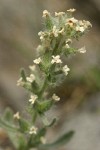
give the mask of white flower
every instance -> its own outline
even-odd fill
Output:
[[[78,52],[82,53],[86,53],[86,49],[85,46],[83,47],[79,49],[78,48]]]
[[[52,56],[53,59],[51,61],[52,64],[56,63],[60,64],[58,63],[62,63],[61,58],[60,60],[60,55],[56,55],[58,56]]]
[[[72,43],[72,40],[71,39],[67,39],[66,43]]]
[[[35,80],[35,78],[34,74],[30,74],[30,77],[26,77],[26,80],[31,83]]]
[[[64,33],[64,28],[63,28],[57,32],[61,33],[60,34]]]
[[[79,21],[73,17],[68,19],[67,18],[67,22],[68,22],[71,23],[69,22],[76,23]]]
[[[43,34],[43,32],[41,30],[39,33],[38,31],[38,36],[42,36]]]
[[[86,21],[86,25],[92,27],[92,24],[88,21]]]
[[[80,26],[77,26],[76,29],[76,31],[84,32],[85,30],[85,28]]]
[[[19,120],[20,118],[19,112],[15,113],[13,116],[14,118]]]
[[[34,126],[33,125],[30,129],[29,134],[37,134],[37,128]]]
[[[45,17],[44,18],[50,15],[50,13],[46,10],[43,11],[43,16],[41,17]]]
[[[60,13],[55,12],[55,16],[58,17],[56,16],[61,16],[65,14],[65,12],[58,12]]]
[[[53,32],[52,30],[54,37],[58,37],[58,32],[59,30],[55,27],[57,26],[53,26]]]
[[[68,75],[68,71],[70,71],[70,70],[66,64],[62,69],[62,70],[65,74],[67,76]]]
[[[42,31],[41,31],[37,34],[39,35],[41,40],[43,40],[45,35],[46,34]]]
[[[73,22],[67,22],[66,25],[69,25],[72,29],[74,25]]]
[[[66,44],[65,46],[67,49],[70,48],[69,44]]]
[[[36,59],[33,61],[35,64],[40,64],[41,62],[42,61],[40,57]]]
[[[79,20],[79,24],[80,26],[84,26],[84,22],[81,20]]]
[[[24,84],[22,77],[21,76],[17,82],[17,86],[23,86]]]
[[[70,27],[74,27],[74,23],[75,24],[79,21],[73,17],[68,19],[67,18],[66,22],[67,20],[66,25],[69,25]]]
[[[38,32],[39,37],[40,36],[43,36],[45,34],[43,33],[45,32],[42,31]]]
[[[38,97],[38,96],[34,94],[35,95],[31,95],[29,101],[31,104],[34,104],[36,100]]]
[[[44,36],[40,36],[40,40],[44,41],[42,40],[44,40]]]
[[[66,12],[75,12],[77,10],[73,8],[73,9],[66,10],[68,11]]]
[[[84,28],[84,30],[88,28],[88,27],[92,27],[92,24],[88,21],[83,20],[82,22],[80,19],[79,24],[80,26]]]
[[[42,141],[42,144],[46,144],[46,140],[43,136],[41,137],[40,138],[41,143]]]
[[[36,70],[36,66],[34,65],[30,66],[29,67],[31,71],[35,71]]]
[[[53,94],[52,99],[55,101],[59,101],[60,100],[60,96],[59,98],[56,94]]]
[[[83,20],[84,26],[84,27],[88,28],[86,27],[92,27],[92,24],[88,21]]]

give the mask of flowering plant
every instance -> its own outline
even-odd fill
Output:
[[[36,148],[39,150],[43,150],[53,148],[65,143],[72,137],[73,133],[73,131],[71,131],[65,134],[57,140],[52,143],[46,143],[45,137],[47,129],[55,124],[56,120],[54,117],[50,122],[46,117],[45,113],[54,105],[60,100],[60,97],[55,94],[51,95],[47,93],[50,93],[48,92],[49,88],[57,86],[64,81],[70,70],[68,66],[67,65],[63,65],[63,60],[69,56],[69,55],[77,53],[85,53],[86,51],[85,47],[79,48],[74,48],[72,45],[74,39],[79,40],[80,37],[84,35],[88,31],[90,27],[92,27],[91,23],[88,21],[83,20],[78,20],[76,19],[72,16],[75,9],[69,9],[71,10],[67,10],[67,13],[63,12],[58,12],[60,13],[55,12],[55,16],[53,16],[46,10],[43,11],[43,14],[45,30],[38,33],[39,37],[40,37],[41,43],[37,48],[37,58],[33,61],[33,65],[29,67],[30,71],[30,75],[28,77],[26,74],[23,68],[21,71],[21,76],[19,80],[17,81],[17,85],[20,86],[24,87],[29,93],[30,97],[28,103],[28,107],[27,112],[30,116],[28,121],[22,117],[19,112],[13,114],[13,112],[7,109],[3,117],[4,118],[0,118],[0,126],[6,129],[11,140],[17,150],[29,150],[32,148]],[[39,116],[41,120],[41,127],[37,122]]]

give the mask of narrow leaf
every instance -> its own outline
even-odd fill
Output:
[[[72,137],[74,133],[74,131],[69,131],[69,132],[60,137],[58,140],[53,143],[52,142],[52,146],[60,146],[67,143],[68,142],[69,142]]]
[[[28,122],[26,120],[22,119],[20,119],[19,122],[19,124],[21,132],[26,132],[28,130],[29,126]]]
[[[45,20],[45,25],[47,30],[51,30],[53,26],[52,20],[51,16],[47,16]]]
[[[18,145],[18,150],[25,150],[26,146],[26,142],[25,138],[21,135],[18,137],[18,141],[19,147]]]
[[[1,127],[7,130],[12,131],[17,131],[19,129],[15,126],[11,124],[13,123],[10,124],[9,122],[7,122],[2,118],[0,118],[0,127]]]
[[[32,87],[32,91],[36,93],[37,93],[37,92],[39,89],[39,87],[36,81],[33,81],[31,85]]]
[[[50,149],[56,147],[62,146],[63,145],[69,142],[72,137],[74,133],[74,131],[69,131],[69,132],[60,137],[59,139],[52,143],[43,145],[44,149],[47,149],[45,148]]]
[[[26,77],[25,70],[23,69],[21,69],[20,73],[23,80],[24,81],[26,82]]]
[[[42,113],[50,109],[53,104],[53,101],[51,100],[46,100],[42,102],[39,102],[37,105],[37,109],[39,113]]]
[[[12,122],[13,120],[13,111],[9,108],[7,108],[4,113],[3,118],[6,122],[9,121],[7,122]]]
[[[43,124],[47,127],[49,127],[53,126],[56,121],[56,119],[55,117],[52,121],[48,121],[48,120],[44,114],[41,114],[41,118],[43,122]]]

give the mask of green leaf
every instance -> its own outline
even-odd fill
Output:
[[[44,137],[46,133],[46,128],[41,128],[43,129],[40,129],[36,137],[37,138],[41,139],[40,138],[40,137]]]
[[[47,73],[48,73],[49,70],[51,65],[51,60],[52,56],[51,58],[52,54],[51,51],[47,51],[47,53],[46,51],[42,58],[42,63],[39,65],[41,70]]]
[[[18,136],[19,132],[12,132],[8,130],[7,131],[8,135],[10,139],[10,140],[16,149],[18,149],[19,144],[18,141]]]
[[[24,83],[23,87],[29,91],[33,92],[32,87],[30,83],[26,82],[27,83]]]
[[[68,142],[69,142],[72,137],[74,133],[74,131],[69,131],[69,132],[60,137],[58,140],[53,143],[52,142],[52,146],[60,146],[67,143]]]
[[[48,127],[50,127],[54,125],[57,120],[55,117],[49,125],[48,123]]]
[[[5,116],[4,116],[5,118],[2,117],[2,118],[0,117],[0,127],[1,127],[6,130],[7,133],[10,139],[10,140],[16,148],[18,147],[18,141],[17,140],[18,138],[16,137],[17,133],[19,133],[18,131],[19,131],[18,127],[13,125],[12,118],[9,114],[8,112],[10,112],[8,110],[6,111]],[[7,116],[9,116],[8,120],[5,120]],[[11,117],[11,118],[10,117]],[[11,120],[10,119],[11,119]],[[11,121],[11,122],[10,122]]]
[[[18,138],[18,143],[19,147],[18,145],[18,150],[25,150],[26,148],[26,144],[27,144],[25,139],[26,138],[22,136],[24,135],[20,135]]]
[[[6,122],[9,121],[7,122],[12,122],[13,120],[13,111],[9,108],[7,108],[4,113],[3,118]]]
[[[7,130],[8,131],[18,131],[18,128],[16,126],[12,125],[12,121],[11,123],[6,121],[2,118],[0,116],[0,127],[1,127]]]
[[[35,82],[37,81],[33,81],[31,85],[32,87],[33,92],[36,93],[37,93],[37,92],[39,89],[39,87],[37,83]]]
[[[50,109],[53,104],[53,101],[51,100],[46,100],[42,102],[38,102],[37,107],[38,112],[41,113],[42,113]]]
[[[53,26],[52,19],[52,17],[51,16],[47,16],[45,20],[45,25],[47,30],[51,30]]]
[[[41,143],[41,137],[44,137],[46,133],[46,128],[41,128],[43,129],[40,129],[38,133],[33,140],[34,141],[30,141],[34,143],[31,144],[35,147],[38,147]]]
[[[25,70],[22,68],[20,72],[21,76],[24,82],[25,81],[26,82],[27,81],[26,78]]]
[[[43,145],[43,148],[46,149],[50,149],[56,147],[56,148],[65,144],[69,142],[72,137],[74,133],[74,131],[69,131],[69,132],[60,137],[59,139],[52,143]]]
[[[2,117],[0,115],[0,126],[8,131],[13,131],[11,132],[16,131],[14,132],[18,131],[18,128],[14,125],[13,120],[13,111],[9,108],[7,108],[4,113]]]
[[[19,122],[19,124],[21,132],[26,132],[29,128],[29,124],[26,120],[22,119],[20,119]]]
[[[51,121],[52,122],[48,121],[47,117],[43,114],[41,114],[41,118],[43,123],[46,127],[49,127],[53,126],[56,121],[56,118],[55,118]]]
[[[54,75],[59,75],[63,73],[63,71],[61,70],[54,72]]]
[[[44,137],[46,133],[46,128],[42,127],[44,128],[40,129],[36,135],[32,135],[29,140],[28,145],[29,143],[30,147],[38,147],[41,143],[41,137]]]

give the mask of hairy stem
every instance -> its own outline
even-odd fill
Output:
[[[39,99],[41,99],[47,86],[48,85],[47,80],[47,76],[46,76],[42,87],[39,93]]]

